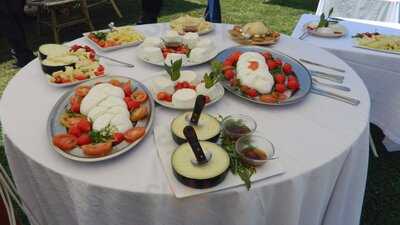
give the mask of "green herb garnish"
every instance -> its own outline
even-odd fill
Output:
[[[99,131],[94,131],[94,130],[89,133],[89,135],[91,139],[92,143],[96,144],[97,143],[103,143],[108,141],[112,139],[113,138],[113,134],[115,130],[115,127],[108,125],[103,129]]]
[[[222,70],[223,66],[223,64],[215,60],[211,62],[211,70],[212,70],[209,74],[207,73],[206,72],[203,78],[205,83],[205,87],[208,89],[209,89],[215,85],[217,83],[223,78]]]
[[[178,59],[180,60],[176,60],[175,62],[171,61],[171,66],[168,66],[168,65],[164,63],[164,68],[169,75],[172,81],[174,81],[178,80],[180,76],[180,72],[182,65],[182,59]]]
[[[104,40],[104,42],[107,38],[107,33],[103,32],[95,32],[91,33],[98,39],[100,40]]]
[[[328,13],[328,16],[325,16],[325,13],[323,13],[321,14],[319,23],[317,28],[324,27],[328,27],[330,22],[333,22],[329,19],[330,17],[333,12],[333,8],[332,7]]]

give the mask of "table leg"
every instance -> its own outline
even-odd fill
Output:
[[[56,12],[54,8],[49,8],[49,9],[51,13],[51,21],[52,27],[54,38],[56,43],[60,43],[58,31],[58,25]]]

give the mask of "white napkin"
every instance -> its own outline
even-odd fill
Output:
[[[238,186],[243,185],[243,181],[241,180],[239,176],[234,175],[229,171],[224,181],[218,185],[214,187],[205,189],[195,189],[184,185],[177,180],[174,175],[171,164],[171,156],[173,152],[178,146],[174,141],[168,127],[159,125],[154,128],[154,134],[155,142],[157,149],[160,161],[168,180],[171,190],[177,198],[182,198],[216,191]],[[285,172],[280,162],[278,157],[278,159],[272,160],[263,165],[264,166],[257,167],[257,172],[252,176],[251,181],[253,182],[264,179],[270,177],[282,174]],[[278,156],[279,154],[279,150],[275,149]]]

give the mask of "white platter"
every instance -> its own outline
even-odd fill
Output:
[[[352,39],[353,45],[354,47],[359,48],[375,51],[384,53],[400,55],[400,51],[395,51],[380,49],[372,48],[360,45],[359,46],[358,39],[360,38],[354,38]]]
[[[162,101],[157,99],[157,94],[154,89],[152,83],[152,82],[155,78],[163,76],[164,77],[168,77],[169,79],[169,75],[164,72],[158,72],[160,73],[153,74],[150,79],[147,80],[143,82],[145,86],[149,89],[149,91],[151,94],[154,101],[163,106],[169,108],[179,110],[190,110],[194,108],[192,107],[183,107],[177,106],[173,104],[170,102]],[[220,83],[217,83],[215,87],[216,87],[216,93],[218,93],[214,96],[208,96],[212,99],[211,100],[210,102],[206,104],[206,107],[211,105],[221,100],[225,92],[224,88],[223,87]],[[201,75],[197,74],[198,78]],[[201,80],[202,78],[198,79]]]
[[[314,26],[316,27],[318,25],[319,21],[311,21],[313,22],[306,23],[303,28],[310,34],[315,36],[332,38],[336,38],[344,36],[348,33],[346,27],[338,23],[334,24],[330,24],[328,28],[327,28],[329,32],[321,32],[321,28],[314,30],[308,28],[308,26]],[[341,32],[339,33],[334,33],[336,32]]]
[[[182,63],[182,67],[187,67],[199,65],[209,62],[217,56],[219,52],[215,50],[211,52],[202,60],[200,61],[191,61],[188,57],[187,63],[183,64]],[[164,66],[164,60],[162,61],[156,61],[152,60],[152,58],[145,57],[142,53],[142,49],[140,48],[137,55],[140,59],[148,63],[159,66]]]
[[[88,37],[89,34],[95,32],[106,32],[110,30],[108,29],[102,29],[104,30],[100,30],[91,32],[87,32],[82,34],[85,38],[88,41],[97,49],[103,52],[113,51],[116,50],[124,48],[136,46],[142,43],[145,38],[144,34],[136,30],[135,31],[142,35],[143,39],[143,40],[138,41],[134,42],[126,43],[119,45],[105,48],[101,47],[95,42]]]

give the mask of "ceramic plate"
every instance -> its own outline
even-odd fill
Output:
[[[112,152],[106,156],[96,157],[90,157],[83,154],[82,150],[78,147],[68,152],[64,151],[53,145],[52,141],[52,137],[56,134],[61,133],[66,133],[66,128],[60,124],[59,120],[60,116],[64,113],[69,106],[70,99],[74,94],[74,89],[66,92],[57,102],[50,113],[47,124],[47,131],[50,145],[56,152],[69,159],[82,162],[92,162],[101,161],[113,158],[132,149],[145,138],[146,135],[150,133],[151,126],[154,118],[155,110],[154,102],[152,98],[148,98],[147,102],[145,103],[148,108],[150,113],[146,119],[137,122],[137,124],[132,124],[135,126],[146,127],[145,135],[133,143],[129,143],[124,141],[117,145],[113,146]],[[147,88],[141,83],[133,79],[125,77],[119,76],[105,76],[107,77],[102,77],[85,82],[80,86],[92,86],[99,82],[107,82],[114,79],[125,82],[130,80],[133,90],[143,90],[150,96],[151,94]]]
[[[332,24],[330,24],[328,28],[324,28],[312,29],[308,28],[309,26],[313,27],[317,27],[319,22],[318,21],[314,21],[312,22],[307,23],[304,25],[304,29],[308,31],[311,35],[322,37],[330,37],[332,38],[337,37],[341,37],[346,35],[347,33],[347,29],[342,25],[338,23]],[[325,29],[325,33],[324,31]]]
[[[168,108],[180,110],[190,110],[194,108],[192,107],[180,107],[175,105],[170,102],[162,101],[157,99],[157,94],[154,90],[152,82],[155,78],[162,76],[169,78],[169,75],[164,72],[160,72],[160,73],[155,74],[149,79],[144,82],[144,83],[148,88],[149,89],[152,96],[155,101],[156,102],[161,105]],[[223,86],[219,83],[215,85],[216,89],[216,95],[212,96],[210,96],[211,100],[210,102],[205,105],[209,106],[217,102],[222,98],[224,94],[224,90]],[[197,76],[201,76],[198,73]],[[200,81],[203,78],[199,78]]]
[[[273,49],[264,47],[243,47],[240,46],[227,49],[221,52],[215,59],[222,63],[231,53],[235,51],[246,52],[252,51],[253,52],[260,52],[269,51],[274,58],[279,58],[285,63],[291,64],[294,73],[295,73],[300,84],[300,89],[295,92],[291,97],[283,101],[276,103],[268,103],[260,101],[258,98],[251,98],[241,93],[241,91],[234,88],[230,85],[229,81],[225,80],[221,81],[222,84],[227,90],[243,99],[260,104],[275,106],[293,104],[299,102],[305,98],[309,94],[311,87],[311,75],[308,69],[297,60],[285,54]]]

